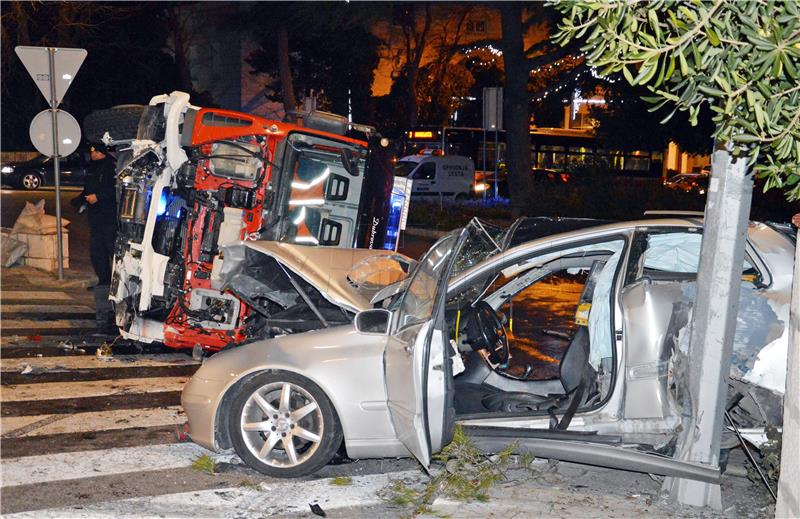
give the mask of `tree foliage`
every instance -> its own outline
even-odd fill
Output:
[[[633,85],[646,85],[652,95],[646,98],[654,110],[668,106],[672,108],[667,118],[676,111],[686,111],[693,126],[705,104],[714,112],[715,136],[719,144],[732,144],[734,154],[749,157],[759,175],[765,179],[765,190],[774,187],[783,188],[791,201],[800,199],[800,19],[800,4],[792,1],[770,0],[726,0],[679,2],[660,0],[644,2],[582,0],[584,1],[551,3],[564,15],[554,41],[564,45],[580,39],[588,63],[601,69],[603,75],[619,72]]]

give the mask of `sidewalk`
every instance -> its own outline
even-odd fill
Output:
[[[57,273],[47,271],[23,265],[14,265],[13,267],[0,267],[0,286],[2,290],[31,288],[36,289],[84,289],[96,283],[98,277],[92,272],[79,269],[64,269],[64,280],[58,280]]]

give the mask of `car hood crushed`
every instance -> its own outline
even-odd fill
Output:
[[[371,298],[384,287],[402,281],[415,263],[409,257],[391,251],[379,250],[312,247],[269,241],[255,241],[223,247],[225,262],[221,274],[223,288],[242,298],[273,327],[298,326],[301,319],[317,323],[304,326],[325,327],[350,321],[353,314],[372,307]]]

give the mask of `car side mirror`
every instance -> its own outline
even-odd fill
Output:
[[[356,330],[361,333],[378,334],[388,334],[391,321],[391,312],[385,309],[372,309],[359,312],[356,316],[354,321]]]

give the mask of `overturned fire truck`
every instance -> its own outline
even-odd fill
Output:
[[[265,309],[255,312],[245,300],[225,288],[221,275],[226,245],[259,240],[347,248],[380,248],[384,246],[391,193],[392,169],[386,142],[371,127],[349,124],[346,118],[319,112],[305,114],[303,126],[268,120],[244,113],[191,106],[188,93],[177,92],[154,97],[141,112],[134,140],[106,133],[104,140],[118,149],[117,181],[119,227],[110,297],[115,304],[116,322],[124,338],[145,342],[162,342],[169,347],[213,351],[263,336]],[[304,279],[283,269],[279,273],[306,301],[315,296],[303,290]],[[265,307],[271,303],[267,292]]]

